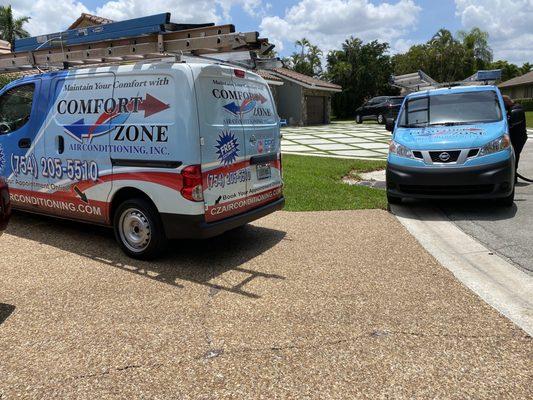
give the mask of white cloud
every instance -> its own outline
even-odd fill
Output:
[[[456,14],[460,19],[464,28],[469,29],[476,26],[488,32],[490,36],[489,42],[494,51],[494,59],[505,59],[515,63],[533,62],[533,0],[455,0]]]
[[[46,0],[10,0],[16,17],[23,15],[32,17],[30,21],[26,26],[27,30],[33,35],[49,33],[64,30],[79,17],[82,12],[87,12],[115,20],[121,20],[165,12],[171,12],[172,20],[176,22],[194,23],[211,22],[230,22],[230,10],[239,4],[251,16],[262,14],[262,0],[116,0],[111,0],[93,10],[85,6],[83,1],[71,0],[50,1]]]
[[[358,37],[366,41],[377,39],[381,41],[394,42],[414,27],[421,9],[413,0],[400,0],[393,3],[387,3],[375,4],[368,0],[301,0],[300,2],[286,10],[284,16],[269,16],[263,18],[260,27],[262,36],[269,37],[270,41],[277,45],[277,50],[281,51],[289,45],[289,50],[295,41],[304,37],[320,47],[325,53],[331,49],[340,47],[343,41],[351,35]],[[404,42],[398,42],[399,47],[403,49]]]
[[[43,0],[12,0],[11,2],[15,18],[23,15],[32,17],[27,25],[24,27],[33,35],[56,32],[63,30],[67,27],[79,17],[81,13],[90,11],[82,3],[74,0],[51,1]]]

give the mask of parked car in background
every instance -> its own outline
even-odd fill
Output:
[[[379,96],[371,99],[360,107],[356,109],[356,121],[359,125],[365,120],[375,120],[380,124],[385,124],[387,118],[395,118],[398,114],[404,98],[400,96]]]
[[[11,207],[8,189],[7,184],[0,178],[0,237],[6,228],[11,214]]]

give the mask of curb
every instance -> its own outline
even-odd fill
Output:
[[[452,272],[456,278],[490,305],[525,331],[528,335],[533,336],[533,278],[498,256],[461,230],[438,209],[426,207],[422,208],[393,205],[391,211],[408,231],[420,242],[422,246],[446,268]]]

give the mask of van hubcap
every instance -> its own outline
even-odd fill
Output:
[[[151,229],[150,224],[146,216],[140,210],[131,208],[124,211],[121,216],[119,224],[119,231],[122,241],[128,249],[134,252],[140,252],[146,249],[150,242],[151,236]]]

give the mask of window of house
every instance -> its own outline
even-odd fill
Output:
[[[32,106],[34,90],[35,89],[34,84],[27,84],[16,87],[10,89],[0,96],[0,134],[7,134],[17,130],[24,126],[28,121],[30,117]]]

